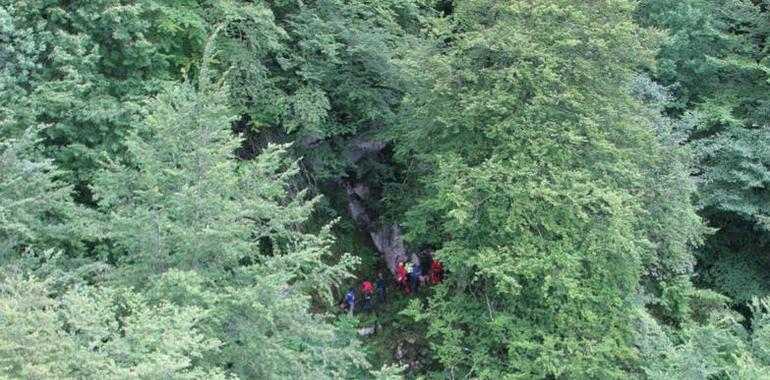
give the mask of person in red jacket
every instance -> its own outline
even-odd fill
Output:
[[[410,293],[408,283],[407,284],[408,276],[408,271],[405,266],[404,262],[399,262],[398,267],[396,273],[396,282],[407,294]]]
[[[364,281],[362,286],[363,300],[363,311],[367,313],[371,311],[372,307],[372,302],[373,294],[372,296],[373,288],[373,284],[369,281]]]
[[[437,260],[434,260],[431,265],[430,276],[430,281],[432,285],[434,285],[440,282],[443,278],[444,273],[443,272],[443,267],[441,262]]]

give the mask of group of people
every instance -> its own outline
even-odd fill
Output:
[[[444,275],[443,266],[441,262],[433,259],[434,249],[428,249],[423,251],[420,255],[413,254],[407,262],[399,258],[396,265],[396,282],[400,289],[407,294],[414,293],[419,293],[419,289],[429,283],[433,286],[442,280]]]
[[[387,292],[387,282],[383,274],[379,273],[376,282],[376,288],[371,282],[367,280],[363,282],[361,295],[362,299],[362,310],[369,313],[372,309],[373,294],[376,290],[378,300],[381,304],[385,303]],[[348,311],[351,316],[354,312],[355,306],[358,300],[355,290],[351,287],[349,290],[340,306],[344,310]]]
[[[443,280],[444,274],[442,262],[433,259],[433,249],[426,249],[418,255],[414,254],[406,261],[402,257],[397,258],[395,279],[398,287],[406,294],[418,294],[420,288],[429,284],[434,285]],[[379,273],[374,285],[368,280],[363,281],[359,300],[354,288],[350,288],[339,306],[351,315],[353,314],[359,301],[363,312],[371,312],[372,304],[375,294],[380,304],[385,304],[387,295],[388,283],[383,273]]]

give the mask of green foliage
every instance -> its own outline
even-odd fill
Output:
[[[398,380],[403,378],[402,373],[404,369],[403,367],[393,366],[386,366],[381,369],[376,371],[373,371],[373,375],[375,379],[380,380]]]
[[[670,106],[681,111],[701,102],[716,91],[724,91],[727,86],[717,78],[727,78],[730,74],[725,71],[725,65],[720,60],[734,53],[745,49],[740,38],[727,32],[732,27],[729,15],[738,12],[747,6],[747,2],[739,1],[686,0],[680,1],[658,0],[641,0],[636,16],[641,25],[665,29],[668,33],[668,41],[660,49],[658,55],[659,59],[654,71],[655,77],[663,84],[668,85],[675,84],[675,102]]]
[[[652,283],[651,290],[670,304],[665,313],[679,319],[686,317],[687,287],[693,263],[690,249],[703,229],[688,200],[693,190],[686,151],[680,151],[673,125],[659,115],[661,101],[632,98],[632,83],[638,97],[659,95],[660,89],[645,89],[631,78],[641,63],[651,61],[653,34],[634,25],[631,16],[634,9],[630,2],[577,3],[564,1],[518,2],[477,1],[457,4],[449,20],[437,20],[432,31],[447,43],[417,50],[411,61],[418,87],[406,98],[404,124],[393,133],[400,158],[418,168],[417,201],[407,210],[405,225],[414,244],[431,243],[431,237],[453,235],[437,254],[452,274],[431,300],[429,336],[435,341],[433,347],[448,376],[531,378],[565,377],[626,378],[638,362],[631,316],[637,307],[638,287],[643,271]],[[681,283],[680,295],[659,290],[666,282]],[[427,72],[422,62],[434,63]]]
[[[336,179],[354,170],[354,150],[350,145],[354,138],[374,139],[376,134],[394,125],[403,91],[402,70],[397,60],[403,54],[408,31],[416,29],[420,12],[420,1],[351,1],[325,0],[309,2],[268,2],[274,16],[274,24],[281,32],[258,59],[259,65],[255,63],[243,69],[240,61],[236,61],[238,70],[248,77],[230,83],[234,93],[241,94],[252,130],[261,131],[266,141],[297,142],[292,149],[312,163],[312,177],[319,179]],[[358,167],[359,174],[366,171]]]
[[[632,95],[643,103],[638,116],[640,124],[652,126],[655,136],[655,144],[651,146],[651,153],[644,168],[643,185],[644,193],[638,195],[646,213],[640,226],[646,235],[646,243],[650,244],[641,257],[644,269],[641,284],[644,288],[645,303],[659,316],[677,323],[685,322],[690,319],[690,299],[695,291],[691,279],[695,264],[693,249],[702,244],[702,236],[708,232],[693,206],[696,184],[692,177],[696,165],[692,147],[685,143],[699,119],[690,116],[675,120],[663,116],[664,107],[670,104],[671,99],[666,88],[654,83],[646,76],[638,76],[631,87]]]
[[[29,83],[31,73],[39,67],[39,54],[42,48],[35,41],[31,30],[14,24],[15,8],[2,6],[0,10],[0,136],[6,137],[11,135],[10,131],[15,129],[20,125],[28,126],[32,125],[33,111],[26,106],[25,89]]]
[[[63,174],[55,166],[50,159],[43,158],[38,146],[37,129],[29,129],[18,139],[6,139],[0,142],[0,263],[19,258],[17,254],[29,249],[78,245],[79,241],[88,235],[89,215],[86,211],[75,205],[71,197],[72,188],[58,178]]]
[[[654,353],[654,358],[647,363],[645,374],[652,379],[695,379],[716,378],[739,379],[768,379],[770,371],[770,358],[767,354],[768,350],[767,330],[770,313],[770,299],[754,299],[750,302],[751,320],[751,330],[747,330],[741,323],[741,318],[724,309],[713,314],[707,323],[686,328],[678,334],[676,345],[660,346],[658,351]]]
[[[197,60],[214,25],[225,24],[229,34],[221,39],[226,63],[249,60],[241,52],[247,43],[263,45],[262,40],[239,38],[239,31],[248,28],[264,32],[259,23],[270,13],[260,6],[238,5],[227,0],[197,1],[114,0],[76,1],[35,0],[22,2],[0,1],[0,40],[4,42],[0,52],[0,82],[3,104],[0,114],[0,131],[6,136],[15,136],[31,125],[45,124],[44,137],[48,156],[54,158],[59,166],[67,172],[69,182],[75,183],[79,199],[89,203],[88,186],[103,154],[116,155],[123,153],[122,141],[141,118],[143,102],[159,91],[165,82],[181,79],[181,74],[193,72],[201,66]]]
[[[94,193],[105,218],[106,237],[115,247],[106,258],[118,266],[110,275],[111,283],[138,286],[147,291],[155,302],[169,302],[185,307],[199,307],[207,312],[201,329],[224,344],[220,354],[207,356],[207,360],[245,378],[278,378],[293,377],[330,378],[344,377],[348,369],[367,366],[357,349],[357,341],[339,341],[335,328],[323,316],[309,312],[311,294],[322,295],[330,305],[330,288],[345,278],[354,260],[345,255],[337,265],[325,263],[331,239],[328,227],[315,235],[304,233],[298,227],[308,218],[316,201],[290,192],[289,183],[297,172],[296,165],[286,159],[281,147],[270,147],[252,161],[239,161],[233,153],[242,141],[230,132],[231,111],[227,105],[227,87],[201,82],[198,90],[188,83],[169,87],[149,104],[146,120],[126,138],[127,155],[122,163],[113,163],[97,177]]]
[[[731,297],[736,304],[748,303],[752,297],[761,294],[770,294],[770,276],[766,269],[770,263],[770,257],[761,251],[749,249],[754,244],[746,244],[744,249],[739,251],[729,250],[714,244],[710,249],[709,253],[714,256],[706,257],[714,261],[704,261],[704,267],[709,269],[702,271],[703,283],[711,284],[721,292]],[[736,236],[741,232],[735,232]]]
[[[762,43],[767,37],[767,14],[760,6],[744,1],[719,2],[706,0],[698,0],[674,2],[651,0],[642,2],[639,18],[643,24],[668,29],[673,37],[659,53],[660,61],[655,71],[656,78],[665,84],[675,84],[675,108],[681,110],[686,107],[700,114],[696,146],[700,152],[704,166],[701,203],[717,212],[731,213],[750,221],[764,215],[765,191],[758,191],[765,187],[768,175],[762,164],[767,160],[765,152],[767,113],[764,106],[767,102],[767,82],[766,51]]]
[[[718,232],[708,239],[701,256],[702,283],[706,286],[714,286],[742,303],[754,296],[765,296],[768,284],[761,274],[768,257],[765,251],[768,238],[765,226],[768,200],[768,138],[768,67],[766,42],[769,35],[767,3],[762,1],[722,1],[700,0],[674,1],[644,0],[637,15],[643,25],[667,29],[671,37],[659,52],[659,63],[653,71],[655,79],[667,85],[674,85],[675,99],[670,108],[678,114],[698,114],[691,143],[700,163],[698,202],[703,208],[702,214]]]
[[[167,74],[168,62],[146,37],[150,32],[150,25],[138,1],[123,3],[113,0],[64,2],[42,0],[25,2],[3,1],[1,7],[7,16],[3,19],[7,35],[3,40],[22,41],[17,51],[12,51],[11,69],[23,73],[14,89],[20,94],[10,99],[9,109],[24,109],[23,118],[16,115],[4,126],[11,135],[29,126],[42,123],[50,126],[43,131],[49,156],[55,158],[59,166],[68,171],[71,180],[80,185],[90,177],[100,152],[116,153],[120,151],[120,141],[140,110],[137,100],[157,90],[159,83],[171,77]],[[24,65],[13,65],[22,61]]]
[[[42,280],[7,266],[2,268],[4,274],[0,290],[0,376],[14,378],[69,378],[92,379],[114,378],[225,379],[224,372],[221,368],[202,366],[201,358],[219,349],[220,343],[205,336],[198,327],[206,316],[206,312],[196,307],[180,307],[165,303],[151,305],[145,297],[129,290],[120,290],[108,287],[94,287],[81,284],[64,289],[54,289],[52,278]]]
[[[770,229],[768,104],[768,2],[763,0],[439,1],[394,0],[244,1],[227,0],[0,1],[0,323],[0,378],[401,378],[407,369],[389,362],[400,340],[413,337],[420,352],[429,343],[434,356],[407,375],[455,378],[709,378],[762,379],[770,372],[770,310],[767,244]],[[350,283],[355,263],[362,277],[381,270],[367,233],[347,217],[347,193],[334,194],[344,181],[366,182],[370,192],[364,203],[382,221],[401,223],[412,249],[435,245],[449,275],[422,298],[396,298],[375,317],[332,319],[333,294]],[[358,341],[354,328],[376,320],[387,334]],[[357,261],[345,250],[371,256]],[[334,193],[323,202],[313,194]]]

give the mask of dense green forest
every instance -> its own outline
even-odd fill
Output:
[[[770,379],[770,0],[0,0],[0,379]]]

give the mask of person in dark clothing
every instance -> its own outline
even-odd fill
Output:
[[[380,304],[384,304],[386,300],[387,290],[387,281],[384,276],[382,272],[380,272],[376,281],[376,288],[378,299]]]
[[[432,267],[433,258],[432,257],[432,249],[426,249],[420,257],[420,266],[422,271],[420,278],[420,286],[426,286],[429,284],[430,274],[430,270]]]
[[[418,293],[419,289],[420,278],[421,274],[421,270],[419,265],[414,265],[411,272],[409,276],[410,278],[410,291],[413,293]]]
[[[371,312],[372,308],[372,298],[373,300],[372,292],[365,292],[363,295],[363,311],[367,313]]]
[[[421,268],[425,268],[426,272],[429,267],[430,269],[433,259],[432,254],[432,250],[429,249],[424,251],[422,255],[420,257],[420,264]]]

